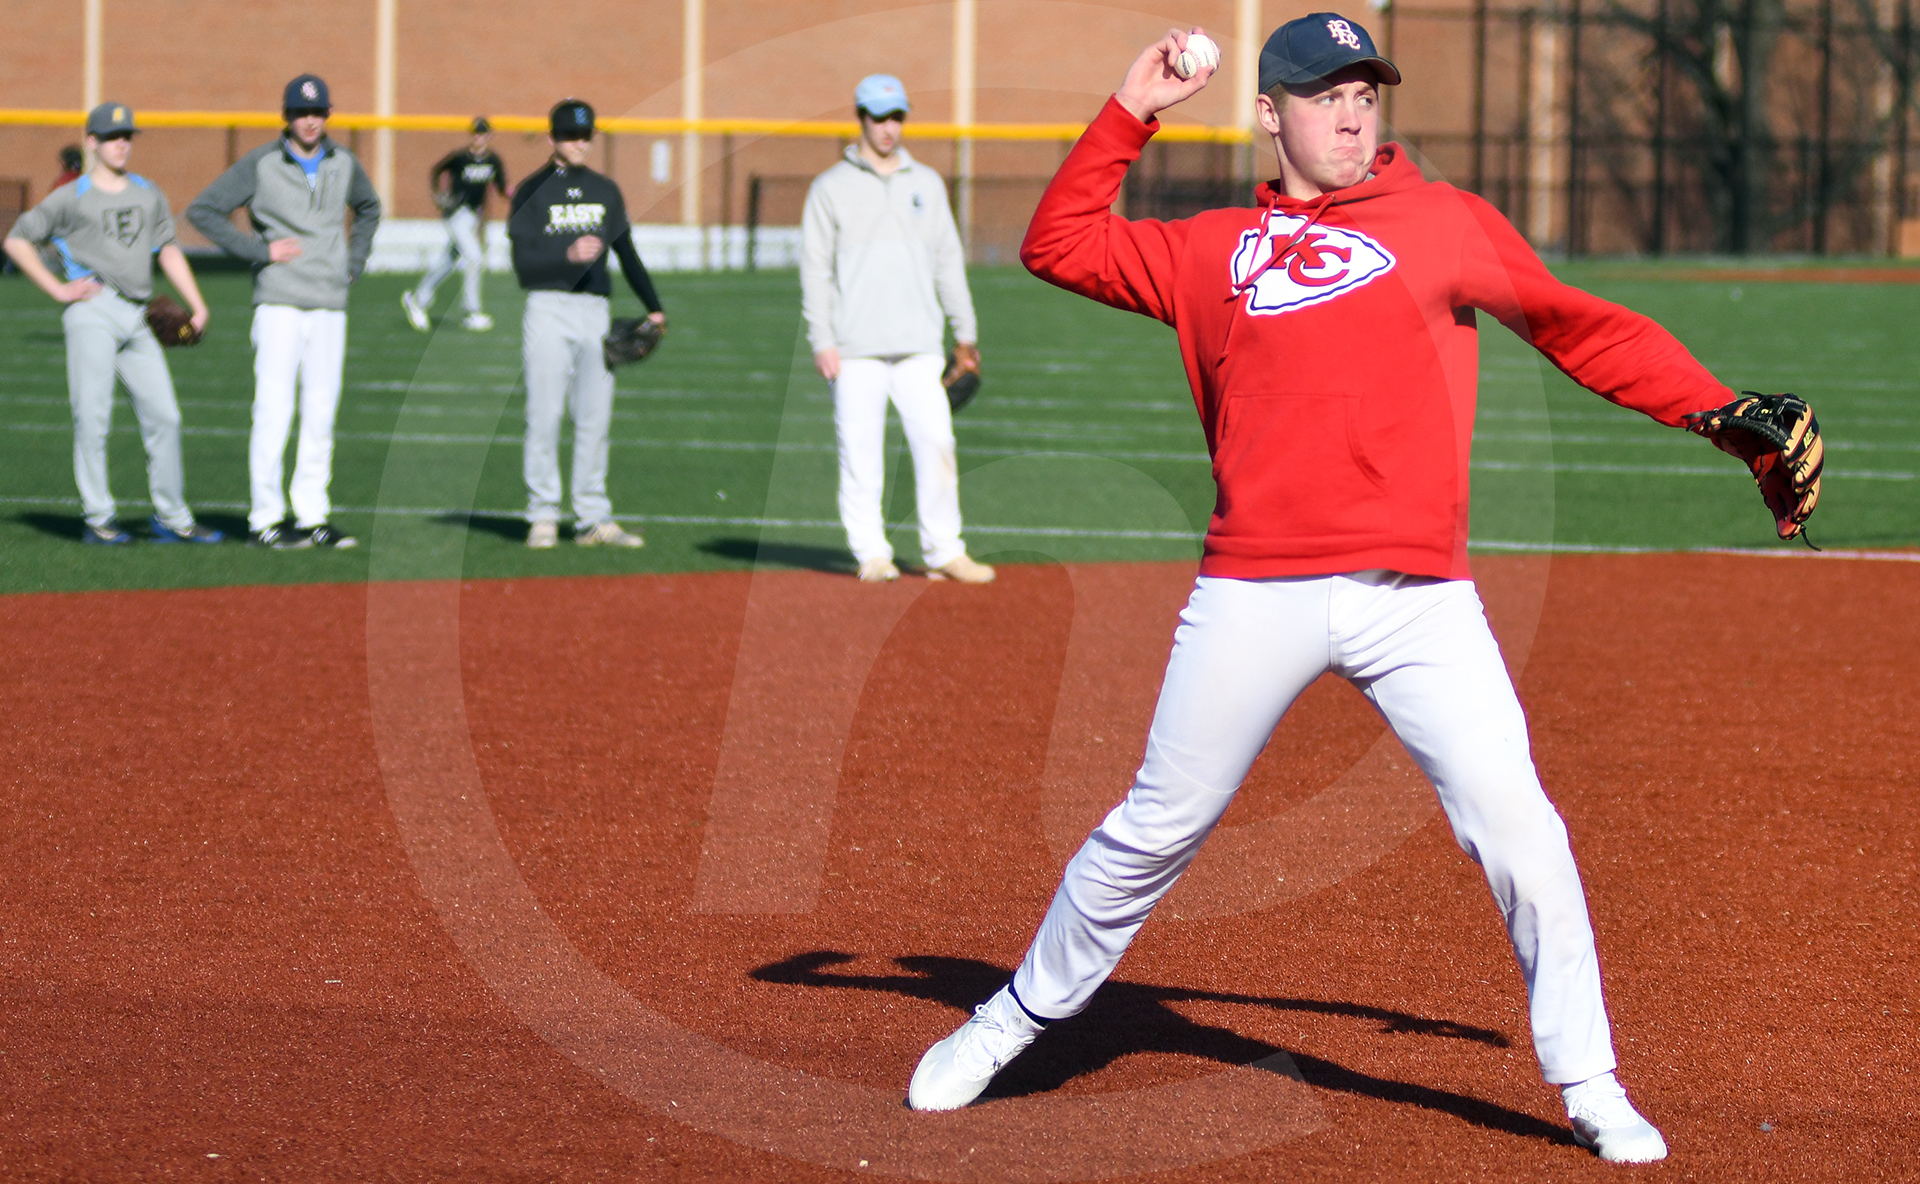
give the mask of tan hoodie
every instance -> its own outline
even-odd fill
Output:
[[[883,178],[859,154],[857,145],[847,148],[845,159],[817,177],[810,188],[803,215],[801,265],[803,308],[813,352],[835,347],[843,357],[885,357],[944,352],[944,324],[950,320],[957,341],[977,342],[977,324],[965,273],[963,251],[941,176],[899,149],[900,167]]]

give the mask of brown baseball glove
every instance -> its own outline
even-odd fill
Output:
[[[1792,394],[1764,394],[1746,391],[1736,400],[1717,409],[1687,415],[1687,428],[1711,440],[1715,446],[1745,462],[1754,476],[1767,507],[1775,517],[1778,536],[1784,540],[1803,535],[1804,526],[1818,504],[1824,451],[1817,421],[1809,405]]]
[[[961,342],[956,344],[955,349],[949,354],[942,380],[952,411],[958,412],[971,402],[981,386],[980,359],[978,348],[974,343]]]
[[[192,323],[192,314],[176,301],[164,294],[151,299],[146,309],[146,320],[155,337],[163,347],[178,347],[197,345],[202,339],[202,334]]]

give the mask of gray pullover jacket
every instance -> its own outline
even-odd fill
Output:
[[[801,269],[803,308],[813,352],[835,347],[843,357],[884,357],[943,352],[945,322],[950,319],[957,341],[977,342],[977,324],[966,277],[963,252],[941,176],[900,149],[901,165],[884,178],[860,156],[856,144],[846,149],[846,159],[814,179],[803,213]]]
[[[289,305],[301,309],[346,309],[349,282],[359,276],[369,256],[382,207],[368,176],[353,155],[325,137],[321,142],[322,159],[311,185],[301,165],[287,149],[285,136],[247,153],[200,194],[186,210],[187,219],[215,245],[254,265],[254,304]],[[298,239],[303,253],[283,263],[270,262],[269,243],[289,237]],[[231,212],[248,206],[253,233],[244,233],[231,223]],[[354,213],[350,238],[345,224],[348,208]]]

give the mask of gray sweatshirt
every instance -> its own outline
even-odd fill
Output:
[[[202,192],[186,210],[186,218],[214,244],[254,265],[254,304],[288,305],[304,309],[346,309],[348,284],[364,269],[381,215],[381,204],[370,180],[353,155],[324,137],[317,169],[311,179],[281,137],[246,154]],[[303,253],[283,263],[270,262],[269,243],[289,237],[298,239]],[[248,207],[254,234],[234,227],[228,215],[242,206]],[[353,219],[349,238],[346,214],[351,207]]]
[[[884,357],[943,352],[945,322],[950,319],[957,341],[977,342],[977,325],[964,267],[964,255],[941,176],[900,149],[901,165],[883,178],[859,154],[857,144],[846,149],[846,158],[813,180],[803,213],[801,267],[803,309],[813,352],[835,347],[843,357]]]
[[[69,281],[91,275],[129,300],[144,303],[151,297],[154,253],[175,241],[174,223],[164,194],[144,178],[127,173],[125,189],[113,194],[94,184],[90,173],[55,190],[40,204],[21,216],[7,236],[39,246],[49,242],[57,244],[65,273],[59,277]]]

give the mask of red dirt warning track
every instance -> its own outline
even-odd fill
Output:
[[[809,911],[741,915],[692,907],[751,586],[815,607],[846,604],[849,580],[810,573],[489,582],[417,594],[456,604],[469,752],[439,753],[434,768],[474,767],[485,800],[448,798],[444,834],[382,772],[416,735],[391,732],[394,655],[368,662],[369,588],[337,586],[0,598],[6,733],[0,954],[0,1175],[8,1179],[272,1179],[826,1180],[868,1176],[1075,1179],[1131,1162],[1168,1181],[1621,1179],[1571,1144],[1527,1044],[1522,989],[1483,885],[1436,814],[1337,883],[1256,911],[1191,920],[1168,901],[1087,1015],[1057,1027],[962,1116],[908,1116],[893,1106],[918,1055],[1010,970],[1052,892],[1061,854],[1047,840],[1054,773],[1070,740],[1101,773],[1134,760],[1165,645],[1072,648],[1074,593],[1137,581],[1141,621],[1172,621],[1191,567],[1008,567],[993,587],[878,590],[900,615],[856,694]],[[1724,1180],[1915,1178],[1916,882],[1920,564],[1692,556],[1556,557],[1521,686],[1544,779],[1568,820],[1588,883],[1625,1078],[1675,1149],[1648,1177]],[[1380,743],[1380,723],[1348,687],[1323,681],[1285,722],[1208,856],[1314,802]],[[1524,652],[1526,616],[1498,593],[1546,573],[1545,560],[1479,561],[1509,656]],[[785,1083],[793,1120],[773,1139],[746,1078],[731,1101],[711,1066],[740,1064]],[[448,894],[462,877],[505,885],[497,896]],[[793,635],[801,655],[837,634]]]

